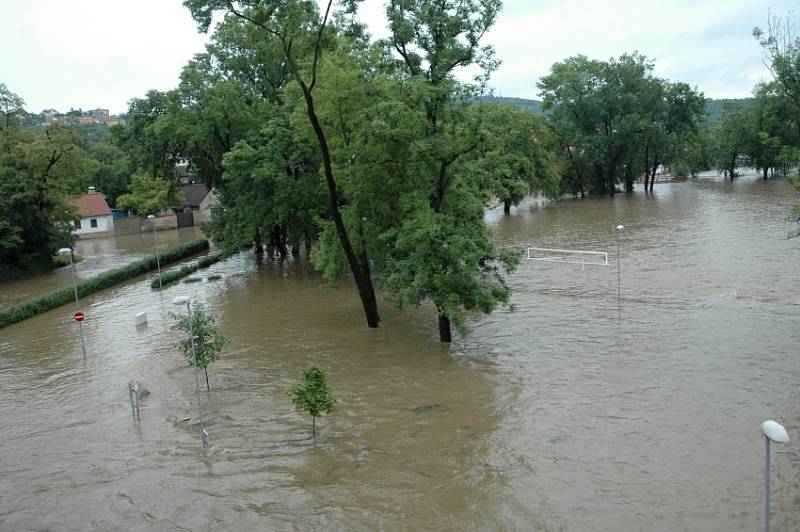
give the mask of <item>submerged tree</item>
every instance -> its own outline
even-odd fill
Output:
[[[575,183],[580,193],[600,193],[615,194],[617,182],[624,181],[626,192],[633,192],[633,182],[640,173],[644,173],[645,191],[652,190],[655,174],[660,165],[674,165],[684,162],[677,158],[684,154],[684,147],[694,142],[704,115],[704,100],[702,95],[684,83],[672,83],[652,76],[654,63],[637,52],[605,61],[591,60],[581,55],[569,58],[552,66],[550,74],[542,78],[538,85],[543,97],[543,109],[552,111],[549,121],[564,151],[566,179]]]
[[[301,379],[289,387],[287,394],[292,400],[295,407],[304,411],[312,416],[312,436],[315,437],[316,429],[316,419],[324,413],[329,414],[334,408],[336,400],[328,384],[326,371],[315,365],[311,365],[303,370]]]
[[[519,258],[518,254],[496,251],[483,218],[491,187],[483,178],[488,170],[475,164],[488,147],[481,133],[482,116],[475,108],[476,97],[483,92],[489,75],[496,66],[492,46],[481,45],[481,39],[494,23],[500,7],[500,0],[473,0],[462,2],[431,0],[402,1],[392,0],[385,6],[391,35],[381,44],[398,59],[395,69],[397,77],[410,78],[412,90],[408,91],[407,105],[420,111],[425,121],[420,140],[407,167],[413,190],[404,195],[400,204],[404,210],[401,224],[386,233],[387,241],[392,243],[386,263],[385,284],[394,300],[401,305],[416,305],[428,300],[437,308],[440,341],[451,342],[453,324],[462,329],[466,312],[474,310],[487,313],[507,302],[510,295],[504,276],[515,268]],[[477,66],[476,86],[460,83],[455,76],[457,69]],[[495,160],[503,165],[510,161]]]
[[[350,233],[341,211],[341,199],[327,133],[319,118],[315,97],[315,89],[320,81],[320,66],[324,52],[329,49],[330,17],[334,0],[329,0],[325,5],[325,11],[321,14],[316,2],[308,0],[291,0],[283,2],[274,2],[259,0],[228,1],[224,0],[185,0],[183,4],[188,7],[201,30],[206,31],[212,22],[212,15],[219,11],[230,17],[235,17],[250,24],[265,44],[272,45],[280,52],[287,71],[300,91],[304,104],[306,117],[314,133],[322,163],[322,171],[328,191],[328,214],[335,228],[338,239],[356,284],[369,327],[377,327],[380,319],[372,280],[367,257],[356,252]],[[346,2],[348,7],[354,10],[357,2]]]
[[[207,387],[210,390],[207,368],[209,364],[217,360],[228,339],[220,332],[212,315],[206,312],[204,306],[198,303],[191,306],[191,326],[188,315],[172,313],[170,314],[174,321],[172,328],[188,335],[193,334],[194,338],[194,346],[191,338],[183,338],[176,345],[184,354],[191,365],[204,369]]]

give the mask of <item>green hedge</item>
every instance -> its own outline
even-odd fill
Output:
[[[72,285],[26,301],[12,307],[0,311],[0,329],[7,326],[74,301],[74,291]],[[143,259],[131,263],[119,268],[105,272],[79,283],[77,287],[79,297],[83,298],[96,292],[137,276],[157,269],[156,256],[148,256]],[[162,264],[167,264],[208,249],[210,244],[205,239],[187,242],[160,254],[160,260]]]
[[[196,263],[184,265],[177,269],[162,273],[160,284],[158,277],[151,281],[151,288],[156,289],[162,286],[176,282],[181,279],[188,276],[201,268],[206,268],[219,261],[227,257],[227,253],[222,251],[200,258]]]

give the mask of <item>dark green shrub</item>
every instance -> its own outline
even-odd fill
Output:
[[[227,257],[228,253],[220,251],[213,254],[202,257],[196,262],[192,264],[186,264],[177,269],[162,273],[160,285],[158,278],[153,279],[151,283],[151,288],[156,289],[179,280],[190,275],[198,270],[202,268],[206,268],[219,261]]]

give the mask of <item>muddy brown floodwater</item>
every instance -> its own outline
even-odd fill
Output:
[[[753,530],[762,526],[763,446],[759,426],[766,418],[783,422],[794,439],[773,449],[773,531],[800,529],[800,370],[797,333],[800,316],[800,285],[796,277],[800,239],[787,240],[789,206],[797,199],[786,182],[743,178],[732,183],[708,176],[686,183],[657,185],[655,193],[552,203],[530,202],[508,216],[494,211],[487,215],[499,246],[609,250],[608,268],[525,262],[511,278],[515,310],[470,318],[470,332],[447,348],[438,344],[434,312],[429,306],[399,312],[384,304],[381,328],[368,331],[353,287],[327,288],[304,261],[277,264],[245,252],[202,272],[222,274],[222,279],[152,291],[143,277],[84,300],[87,358],[83,360],[70,305],[0,330],[0,530],[491,530],[608,531]],[[211,392],[204,395],[211,445],[205,461],[192,425],[196,410],[192,372],[172,345],[179,337],[169,328],[172,297],[184,293],[212,308],[231,343],[221,361],[210,367]],[[310,420],[296,412],[284,392],[291,381],[311,361],[327,367],[339,402],[333,415],[323,418],[316,443],[309,438]],[[142,403],[140,426],[132,422],[126,388],[136,378],[152,392]],[[615,224],[627,226],[622,241],[622,322],[617,322]],[[132,315],[146,310],[150,324],[135,329]]]

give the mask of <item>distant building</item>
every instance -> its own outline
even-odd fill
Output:
[[[175,164],[175,173],[179,183],[183,185],[190,184],[191,182],[191,174],[189,170],[189,164],[188,159],[182,158],[178,158]]]
[[[56,121],[60,119],[63,115],[55,109],[46,109],[39,114],[39,118],[40,124],[48,124]]]
[[[110,113],[108,109],[102,109],[98,108],[93,110],[87,111],[86,113],[95,120],[95,123],[105,123],[109,117]]]
[[[89,187],[87,194],[76,196],[67,196],[66,203],[77,211],[79,219],[73,222],[73,234],[84,237],[95,237],[110,236],[114,230],[114,226],[112,213],[106,201],[105,195],[95,191],[94,187]]]
[[[181,189],[186,200],[186,205],[183,212],[191,211],[194,224],[202,223],[208,221],[211,217],[213,212],[217,207],[219,203],[215,189],[209,191],[205,184],[199,183],[191,183],[181,185]]]

